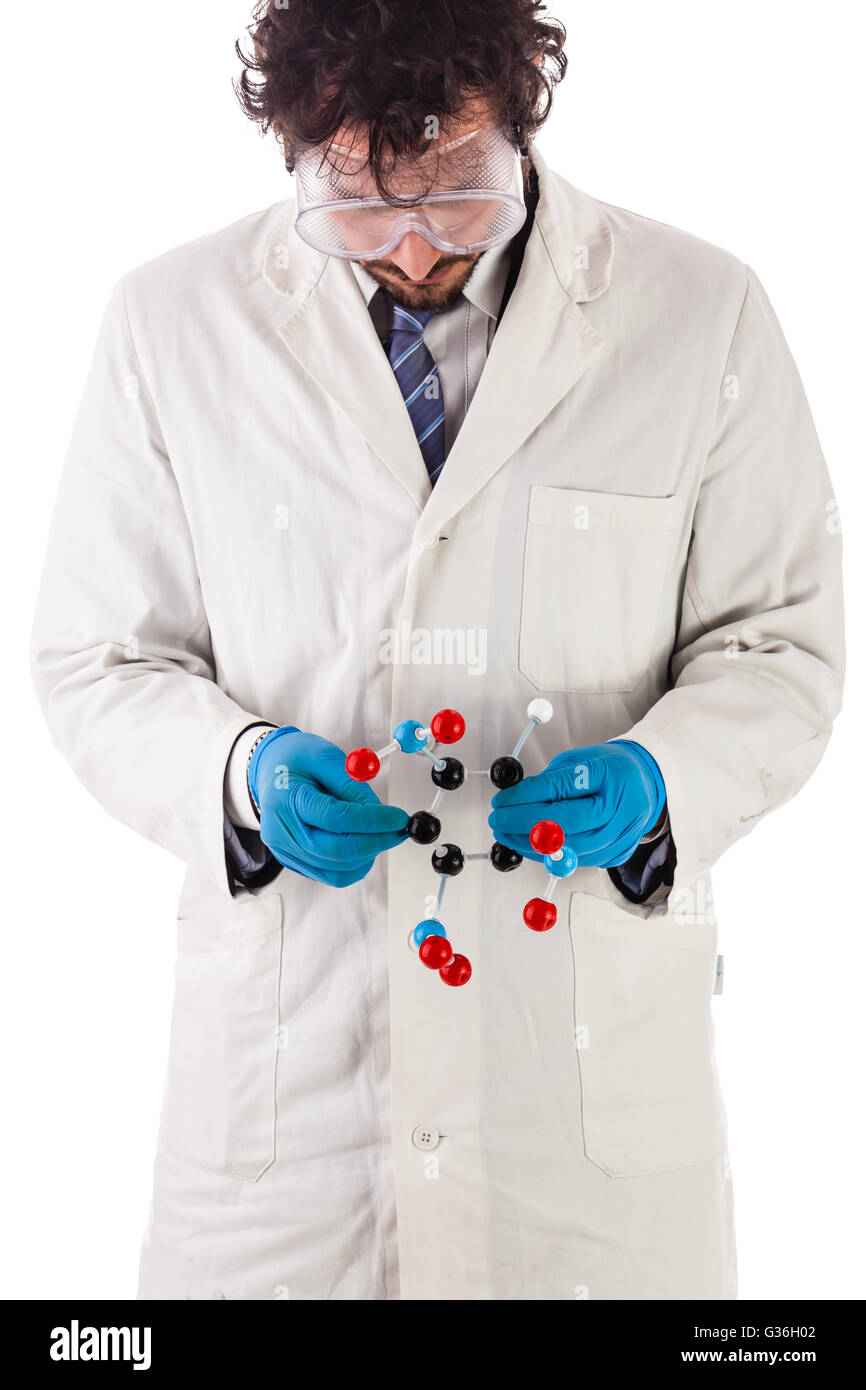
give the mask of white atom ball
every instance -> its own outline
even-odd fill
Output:
[[[527,716],[541,724],[545,724],[550,721],[554,712],[552,704],[546,699],[539,698],[531,701],[527,707]]]

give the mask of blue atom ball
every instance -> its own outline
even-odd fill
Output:
[[[424,727],[420,721],[408,719],[400,722],[393,731],[392,737],[397,742],[404,753],[418,753],[425,745],[426,739],[417,737],[417,730]]]
[[[432,935],[446,936],[446,932],[442,923],[435,919],[424,919],[415,928],[413,934],[413,939],[416,946],[420,948],[421,945],[426,938]]]
[[[549,873],[558,878],[563,878],[572,874],[578,866],[578,857],[575,851],[564,845],[561,851],[562,858],[555,860],[550,856],[545,856],[543,862]]]

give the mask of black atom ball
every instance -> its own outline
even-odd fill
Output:
[[[517,868],[523,861],[523,856],[513,849],[498,842],[493,843],[490,853],[490,860],[493,867],[502,872],[508,872]]]
[[[430,770],[433,783],[439,788],[450,791],[458,788],[463,784],[465,773],[463,764],[457,759],[449,757],[443,760],[446,764],[444,768],[438,770],[435,766]]]
[[[434,850],[432,856],[432,866],[437,873],[449,876],[456,876],[464,869],[464,857],[462,849],[457,845],[450,843],[443,843]]]
[[[409,816],[408,829],[409,838],[418,844],[427,845],[433,843],[439,836],[441,832],[441,823],[431,812],[421,811]]]
[[[524,770],[522,764],[514,757],[508,755],[495,759],[490,768],[490,778],[494,785],[500,790],[517,784],[524,779]]]

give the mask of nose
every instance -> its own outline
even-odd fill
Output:
[[[401,270],[412,280],[423,280],[440,258],[441,252],[417,232],[409,230],[387,259]]]

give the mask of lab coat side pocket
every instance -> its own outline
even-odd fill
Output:
[[[711,1005],[716,973],[716,930],[714,922],[678,923],[667,917],[657,920],[638,919],[622,912],[612,901],[576,891],[570,898],[569,927],[574,959],[575,1036],[580,1077],[585,1156],[614,1178],[668,1171],[721,1157],[725,1151],[725,1118],[715,1065]]]
[[[167,1084],[163,1104],[160,1143],[184,1161],[220,1175],[255,1181],[275,1159],[276,1075],[279,1033],[279,999],[282,946],[282,907],[279,895],[253,898],[193,918],[178,919],[178,949]]]

